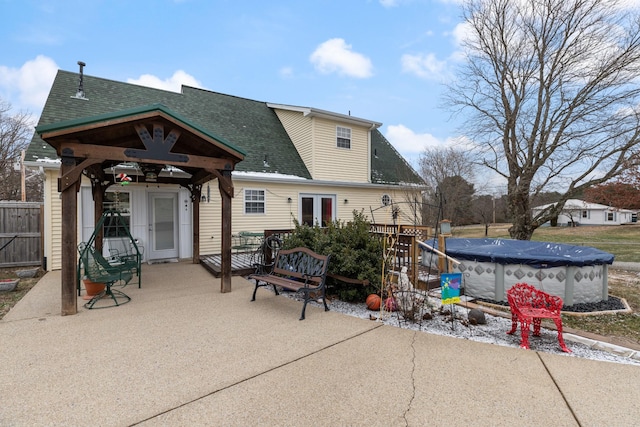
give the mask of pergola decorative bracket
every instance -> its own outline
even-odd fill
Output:
[[[219,170],[206,170],[216,176],[219,181],[219,189],[227,194],[229,198],[234,198],[234,188],[233,183],[231,179],[230,172],[232,171],[228,171],[228,175]]]
[[[58,191],[61,192],[73,185],[77,185],[78,181],[84,170],[84,169],[96,164],[102,163],[105,159],[84,159],[81,163],[77,165],[71,170],[65,172],[62,176],[58,178]],[[73,155],[73,150],[63,150],[62,155],[63,163],[70,165],[76,164]]]
[[[164,136],[164,128],[161,124],[153,123],[153,138],[145,125],[139,124],[134,125],[136,131],[146,150],[131,148],[125,149],[124,153],[127,157],[152,159],[165,161],[171,163],[171,162],[186,163],[189,161],[189,155],[172,153],[171,150],[177,141],[181,133],[178,129],[172,129],[166,139]]]

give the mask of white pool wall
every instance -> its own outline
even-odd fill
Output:
[[[517,283],[527,283],[550,294],[560,296],[565,305],[569,306],[580,303],[595,303],[608,299],[608,283],[607,278],[608,264],[603,264],[580,266],[565,266],[546,268],[535,268],[529,265],[515,264],[505,264],[464,260],[459,264],[454,266],[454,272],[459,272],[463,274],[463,285],[465,289],[465,295],[497,301],[506,301],[506,291]]]

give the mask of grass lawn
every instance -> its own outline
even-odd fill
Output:
[[[556,227],[540,227],[534,233],[532,240],[562,243],[585,246],[591,246],[615,255],[615,261],[632,262],[640,262],[640,224],[636,225],[602,226]],[[478,238],[485,237],[485,226],[468,226],[453,228],[453,237],[459,237]],[[487,236],[493,238],[510,238],[508,231],[510,224],[498,224],[489,226]]]

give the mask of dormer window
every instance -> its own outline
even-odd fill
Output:
[[[346,127],[336,126],[337,148],[341,148],[350,149],[351,147],[351,129]]]

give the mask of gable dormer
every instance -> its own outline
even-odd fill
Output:
[[[318,109],[277,104],[268,104],[275,112],[293,143],[314,180],[367,183],[371,181],[371,131],[380,127],[381,123]]]

